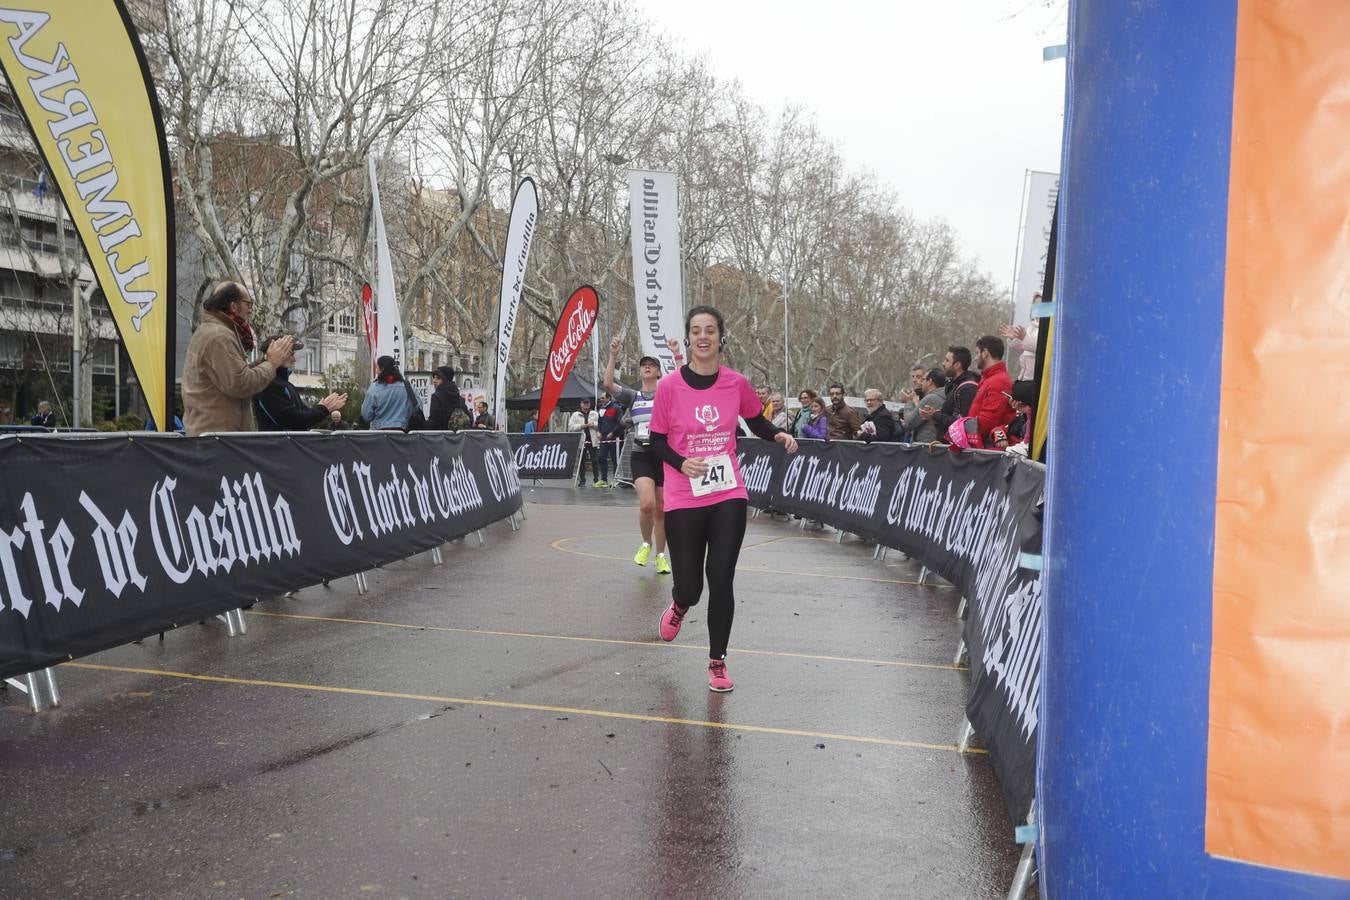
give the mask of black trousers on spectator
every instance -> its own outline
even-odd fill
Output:
[[[605,481],[609,480],[610,465],[617,475],[618,462],[617,451],[618,441],[601,441],[598,455],[599,479]]]
[[[671,558],[673,581],[673,599],[678,606],[688,608],[698,604],[702,595],[705,561],[709,596],[707,617],[711,660],[725,658],[734,615],[734,575],[747,523],[747,500],[733,499],[703,507],[669,510],[665,514],[666,536]]]
[[[585,477],[586,467],[589,462],[592,474],[592,480],[598,480],[597,451],[594,445],[587,444],[583,444],[578,471],[578,485],[585,485]]]

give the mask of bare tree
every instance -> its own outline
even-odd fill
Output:
[[[788,390],[832,380],[895,391],[916,361],[934,361],[949,342],[967,342],[998,325],[997,287],[962,257],[954,234],[943,222],[918,222],[866,173],[853,171],[806,111],[790,107],[772,115],[709,70],[707,62],[682,56],[625,0],[307,0],[170,0],[164,51],[172,74],[164,86],[179,188],[203,276],[241,277],[253,285],[264,318],[326,302],[365,278],[370,197],[361,168],[368,153],[380,156],[381,193],[405,318],[461,344],[488,345],[494,332],[507,212],[514,187],[526,173],[536,178],[543,201],[522,302],[512,380],[520,387],[537,376],[531,349],[544,347],[564,299],[584,281],[603,292],[602,329],[618,331],[632,318],[627,211],[622,188],[623,167],[672,169],[680,174],[682,247],[686,300],[722,305],[734,335],[733,362],[757,380],[777,382],[788,367]]]
[[[209,273],[249,282],[260,318],[276,322],[290,305],[318,302],[324,287],[345,279],[347,284],[358,281],[364,236],[359,215],[359,173],[371,151],[390,148],[424,106],[436,100],[433,62],[441,48],[455,44],[456,9],[441,0],[311,0],[301,3],[278,0],[171,0],[164,43],[172,77],[166,81],[166,110],[181,202],[191,220]]]

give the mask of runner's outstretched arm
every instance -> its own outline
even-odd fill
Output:
[[[615,372],[617,357],[621,342],[620,338],[614,337],[610,343],[610,350],[608,362],[603,377],[603,388],[613,396],[615,389],[613,378]]]

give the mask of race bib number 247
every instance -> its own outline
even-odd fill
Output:
[[[707,458],[708,470],[704,475],[690,478],[692,492],[695,497],[700,497],[715,493],[731,490],[737,487],[736,475],[729,454],[719,454]]]

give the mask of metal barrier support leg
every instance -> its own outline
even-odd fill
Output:
[[[57,686],[53,668],[51,667],[43,670],[44,679],[47,685],[50,703],[54,707],[59,707],[61,704],[60,694]]]
[[[959,666],[966,657],[967,655],[967,646],[963,637],[959,644],[955,655],[953,664]]]
[[[236,624],[237,632],[240,635],[245,635],[247,631],[242,608],[233,610]]]
[[[479,541],[480,547],[485,546],[485,541],[483,533],[481,529],[477,529],[475,533],[477,536]]]
[[[430,552],[433,566],[439,566],[443,564],[443,558],[439,547],[433,547]]]
[[[1024,843],[1023,850],[1012,881],[1008,895],[1008,900],[1023,900],[1036,872],[1035,865],[1035,850],[1037,842],[1034,838]],[[1026,828],[1035,831],[1035,814],[1034,810],[1028,815]]]
[[[236,636],[236,629],[233,616],[233,610],[217,615],[216,618],[224,622],[227,628],[227,635],[232,638]]]
[[[22,681],[16,678],[5,678],[3,683],[23,693],[27,696],[32,711],[36,713],[42,710],[42,702],[36,673],[26,673]],[[54,706],[59,705],[59,695],[55,692],[54,681],[53,684],[53,696],[57,698],[53,703]]]
[[[963,717],[963,721],[958,743],[958,752],[963,754],[967,752],[971,739],[974,735],[973,727],[967,718]]]
[[[841,529],[837,534],[836,543],[841,545],[845,536],[845,532]]]
[[[927,567],[921,567],[920,573],[918,579],[918,584],[922,586],[925,582],[928,571]]]
[[[520,525],[517,520],[517,514],[513,513],[509,518],[510,525],[513,531],[519,531]]]
[[[27,692],[31,708],[34,713],[41,712],[41,697],[35,672],[25,673],[24,677],[27,688]]]
[[[968,607],[967,599],[963,595],[960,599],[956,615],[958,619],[963,619]]]

